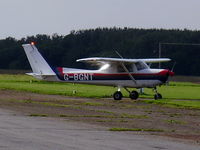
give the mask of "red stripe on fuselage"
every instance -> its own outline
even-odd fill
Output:
[[[163,70],[157,73],[131,73],[131,75],[136,76],[141,76],[139,75],[144,76],[150,76],[154,75],[161,76],[165,76],[168,72],[170,70],[164,69],[166,70]],[[95,76],[126,76],[129,74],[127,73],[112,73],[114,74],[110,73],[111,74],[105,73],[91,73]],[[74,74],[73,72],[72,74]]]
[[[57,69],[60,74],[60,75],[64,75],[63,70],[63,68],[61,67],[57,67]]]

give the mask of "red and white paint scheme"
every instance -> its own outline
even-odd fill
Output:
[[[32,69],[33,73],[28,73],[26,74],[31,75],[39,79],[50,81],[56,81],[86,84],[105,85],[118,87],[118,89],[113,95],[114,100],[121,100],[123,96],[121,92],[121,88],[125,88],[129,93],[131,99],[137,99],[140,94],[136,91],[130,91],[126,88],[154,88],[155,94],[154,99],[160,99],[163,97],[156,91],[156,86],[161,85],[167,82],[169,76],[173,76],[175,74],[171,71],[166,69],[151,69],[146,63],[151,63],[166,62],[171,60],[168,58],[143,59],[134,59],[112,58],[96,57],[90,58],[78,59],[77,62],[83,62],[88,63],[99,66],[99,70],[90,70],[70,68],[59,67],[55,68],[50,67],[48,64],[39,52],[34,43],[33,42],[30,44],[24,44],[22,45],[24,49]]]

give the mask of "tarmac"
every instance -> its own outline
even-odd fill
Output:
[[[199,150],[200,146],[194,144],[163,137],[151,135],[145,135],[133,132],[115,132],[109,131],[102,127],[62,119],[42,117],[33,117],[21,115],[6,109],[0,109],[0,150]]]

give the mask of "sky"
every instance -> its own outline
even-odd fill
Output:
[[[0,0],[0,39],[3,39],[7,37],[13,37],[17,39],[38,34],[46,34],[51,35],[55,33],[62,35],[66,35],[70,33],[70,31],[75,30],[103,27],[115,27],[146,28],[183,29],[200,30],[200,0]]]

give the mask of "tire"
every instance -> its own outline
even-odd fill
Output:
[[[158,93],[154,95],[154,99],[157,100],[158,99],[162,99],[162,95]]]
[[[139,93],[136,91],[132,91],[129,96],[132,100],[135,100],[139,97]]]
[[[113,96],[114,100],[121,100],[123,96],[121,92],[119,91],[118,91],[114,93]]]

